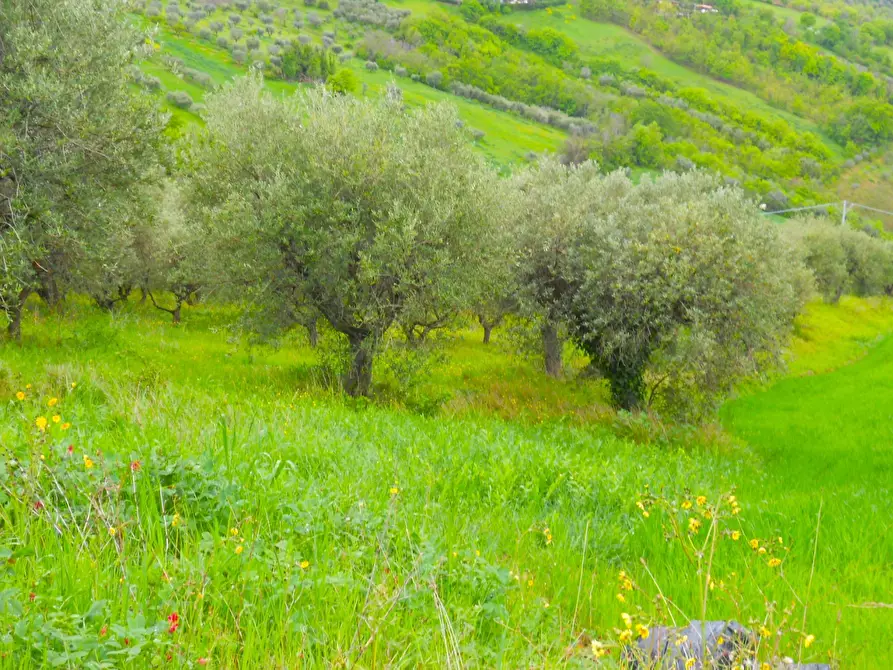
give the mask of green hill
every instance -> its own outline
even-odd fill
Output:
[[[861,105],[854,113],[839,84],[829,84],[797,71],[787,75],[790,81],[803,83],[792,93],[749,73],[763,67],[746,52],[711,52],[711,39],[724,17],[714,14],[681,18],[659,6],[637,8],[636,29],[630,29],[628,13],[604,1],[511,11],[504,5],[487,6],[471,0],[460,7],[424,0],[393,0],[387,4],[348,0],[337,6],[325,2],[192,2],[181,6],[173,0],[138,2],[135,17],[149,28],[160,49],[142,69],[162,94],[183,90],[198,104],[210,88],[245,73],[251,64],[264,66],[269,88],[287,94],[315,76],[290,81],[281,68],[282,53],[298,48],[327,50],[338,68],[352,71],[359,83],[356,95],[381,95],[393,80],[410,106],[443,101],[456,105],[479,150],[506,169],[533,153],[566,151],[575,159],[592,156],[606,169],[629,167],[639,171],[701,167],[723,172],[775,208],[836,199],[840,175],[882,147],[893,130],[893,106],[877,91],[848,99]],[[797,11],[751,1],[735,4],[731,20],[746,36],[758,23],[781,46],[816,60],[831,52],[810,45],[827,19],[819,17],[811,32],[802,28],[804,43],[784,36],[782,28]],[[169,102],[176,124],[201,119],[200,103],[191,111]],[[821,67],[838,67],[840,82],[853,80],[845,60],[829,56]],[[844,130],[836,120],[837,110],[851,120]],[[717,58],[729,59],[724,71],[711,64]],[[696,35],[703,34],[706,42],[693,50]],[[849,128],[864,118],[867,131]],[[817,96],[820,106],[807,101],[806,94]],[[652,27],[668,25],[662,34]]]

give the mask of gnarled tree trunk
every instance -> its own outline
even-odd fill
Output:
[[[21,340],[21,323],[24,305],[32,291],[29,289],[23,289],[5,308],[8,319],[7,334],[10,339],[17,340]]]
[[[544,354],[544,361],[546,373],[550,376],[556,378],[560,377],[562,372],[562,343],[558,334],[557,326],[552,321],[546,321],[542,327],[542,335]]]
[[[344,392],[353,397],[368,396],[371,386],[374,351],[373,350],[373,339],[370,332],[365,330],[356,330],[348,334],[351,354],[351,360],[350,367],[343,381]]]

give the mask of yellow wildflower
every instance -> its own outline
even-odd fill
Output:
[[[617,600],[622,603],[626,602],[626,598],[625,597],[622,593],[618,593],[616,596]]]
[[[58,403],[58,399],[54,397],[48,401],[48,407],[53,407]]]
[[[52,418],[53,423],[58,423],[61,421],[61,417],[58,415],[53,415]]]
[[[596,640],[592,640],[591,647],[594,657],[597,659],[603,657],[609,653],[609,649],[602,643]]]
[[[685,662],[685,670],[690,670],[694,668],[695,667],[696,659],[693,657],[689,657]]]
[[[532,587],[534,584],[534,580],[532,579],[528,579],[527,585],[529,586],[527,587]]]
[[[25,388],[27,389],[25,390],[30,390],[32,387],[33,386],[29,383],[30,384],[26,384]]]
[[[767,662],[763,662],[760,667],[760,670],[771,670],[771,667],[769,663]]]
[[[181,522],[181,518],[179,514],[175,513],[172,518],[171,522],[171,526],[173,527],[177,527],[179,526]]]
[[[761,555],[763,555],[767,553],[767,552],[766,548],[761,546],[760,548],[759,546],[758,553]]]
[[[621,644],[627,644],[632,641],[632,631],[628,629],[621,632],[618,639]]]
[[[24,400],[26,396],[24,392],[20,391],[16,393],[16,398],[21,401],[22,400]]]
[[[803,641],[803,647],[808,648],[812,645],[815,640],[815,636],[811,634],[807,635],[806,635]]]
[[[703,512],[703,517],[709,521],[712,517],[712,511],[709,509],[705,509]]]
[[[693,517],[688,520],[688,529],[691,534],[697,534],[701,527],[701,521]]]
[[[235,553],[238,555],[242,553],[244,549],[242,545],[240,545],[235,548]]]
[[[632,627],[632,619],[631,617],[628,613],[624,612],[620,615],[627,629],[631,629]]]
[[[64,431],[69,429],[71,426],[72,425],[68,422],[66,422],[61,425],[61,429]]]
[[[239,531],[238,528],[232,527],[229,532],[231,536],[235,536],[239,535]]]
[[[696,498],[696,501],[699,506],[702,506],[706,504],[707,499],[705,496],[701,495]]]
[[[90,469],[94,467],[94,463],[88,456],[84,455],[83,454],[83,459],[84,465],[86,469]]]
[[[649,635],[649,631],[648,627],[641,624],[636,625],[636,631],[638,635],[642,640],[647,639]]]
[[[757,550],[759,547],[759,541],[756,539],[751,539],[748,544],[753,550]]]
[[[300,567],[303,571],[304,570],[308,569],[310,567],[310,563],[308,560],[304,560],[300,562]]]
[[[117,531],[115,527],[109,527],[108,530],[109,535],[111,536],[115,536]]]
[[[679,647],[688,641],[688,637],[684,635],[680,637],[677,637],[674,642],[674,643],[676,647]]]
[[[399,488],[395,487],[391,487],[390,490],[390,494],[393,496],[398,494],[399,492]]]
[[[35,419],[35,424],[39,430],[44,431],[47,425],[47,420],[44,416],[40,416]]]
[[[740,531],[736,530],[731,533],[731,537],[734,541],[738,541],[740,539],[741,535]]]
[[[77,382],[72,382],[71,384],[71,388],[73,389],[77,387]]]
[[[776,567],[780,566],[782,562],[781,560],[775,557],[769,559],[768,563],[769,567],[775,568]]]
[[[681,504],[681,506],[683,510],[687,510],[691,509],[692,505],[692,503],[688,500],[684,500]]]

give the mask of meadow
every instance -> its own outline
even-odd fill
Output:
[[[24,341],[0,349],[0,476],[3,534],[0,544],[0,667],[594,667],[592,640],[603,640],[613,652],[598,662],[613,668],[625,613],[638,627],[698,617],[735,618],[762,633],[758,655],[840,663],[841,668],[889,668],[891,620],[890,437],[893,301],[844,298],[840,305],[811,304],[799,321],[788,374],[726,403],[719,424],[698,429],[678,428],[610,411],[603,383],[569,371],[567,380],[548,380],[535,363],[509,355],[503,331],[487,346],[470,326],[445,339],[414,396],[399,385],[399,361],[384,358],[374,399],[348,399],[326,384],[326,360],[296,334],[275,346],[250,342],[232,328],[235,310],[210,304],[189,308],[179,328],[134,301],[111,316],[75,299],[55,313],[33,302],[26,317]]]

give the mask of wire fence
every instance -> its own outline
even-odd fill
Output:
[[[765,205],[761,206],[762,213],[768,215],[777,215],[803,211],[816,210],[822,210],[827,212],[829,208],[834,208],[841,207],[842,214],[841,219],[841,224],[845,225],[847,220],[847,216],[850,211],[857,208],[893,217],[893,211],[890,211],[876,208],[859,203],[843,200],[843,201],[821,204],[817,205],[769,211],[765,210]]]

